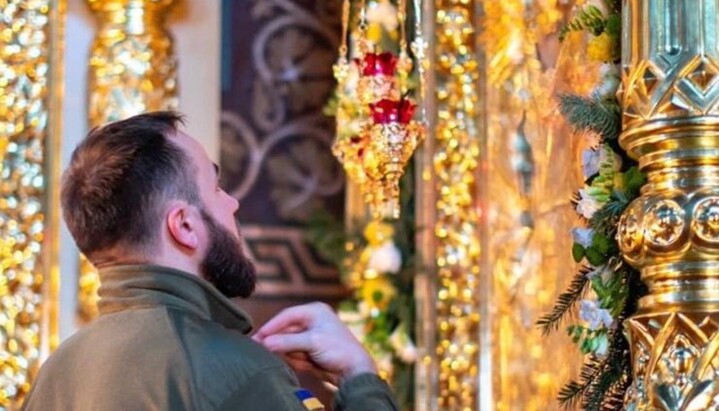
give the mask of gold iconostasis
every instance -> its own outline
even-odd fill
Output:
[[[0,197],[0,367],[0,410],[17,410],[42,362],[59,343],[96,316],[97,273],[77,252],[59,218],[59,175],[73,148],[91,127],[146,111],[172,109],[187,114],[187,127],[221,166],[226,190],[240,200],[245,247],[258,265],[260,285],[255,300],[240,302],[264,319],[281,305],[319,299],[332,303],[378,361],[384,376],[394,382],[404,408],[420,410],[558,410],[558,396],[573,406],[590,409],[678,410],[715,408],[716,339],[717,183],[717,42],[716,4],[710,1],[596,0],[338,0],[317,2],[298,0],[11,0],[0,2],[0,111],[1,192]],[[341,222],[342,238],[315,217]]]

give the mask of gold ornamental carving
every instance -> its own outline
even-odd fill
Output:
[[[176,0],[86,0],[98,20],[98,31],[93,42],[89,64],[88,85],[89,94],[88,115],[90,128],[147,111],[178,109],[177,86],[177,62],[174,52],[173,40],[165,25],[167,16]],[[80,263],[78,298],[80,316],[85,320],[92,320],[97,314],[97,290],[100,282],[97,273],[89,262],[82,256]]]
[[[638,313],[626,322],[632,352],[633,382],[625,401],[627,409],[648,410],[699,410],[719,408],[719,387],[716,383],[719,369],[719,193],[719,45],[716,2],[705,0],[680,0],[661,2],[642,0],[624,1],[624,24],[622,104],[624,128],[619,142],[639,163],[648,180],[641,197],[631,203],[620,220],[618,240],[626,260],[639,269],[650,293],[639,301]]]
[[[59,229],[57,192],[59,148],[59,88],[56,83],[61,77],[63,0],[5,1],[0,9],[0,101],[0,172],[2,176],[0,190],[0,410],[17,409],[28,392],[41,361],[57,344],[57,303],[58,281],[57,234]]]
[[[433,167],[435,198],[434,234],[436,247],[434,263],[437,271],[435,314],[437,335],[436,358],[438,368],[437,409],[452,411],[476,409],[478,405],[479,383],[479,303],[480,251],[479,233],[481,220],[476,207],[476,180],[480,157],[480,125],[479,64],[476,53],[476,5],[474,1],[458,2],[447,0],[437,0],[434,27],[435,43],[436,120],[434,127]]]
[[[172,37],[165,27],[165,20],[175,0],[87,0],[99,23],[99,28],[92,45],[89,72],[89,125],[94,126],[121,119],[146,111],[178,108],[177,89],[177,64]]]

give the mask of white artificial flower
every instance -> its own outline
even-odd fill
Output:
[[[392,241],[387,241],[380,246],[372,249],[369,259],[367,267],[379,273],[391,273],[393,274],[399,272],[402,264],[402,259],[400,251]]]
[[[594,235],[594,230],[590,228],[582,228],[576,227],[571,230],[574,242],[580,244],[582,247],[587,248],[591,246]]]
[[[585,219],[591,219],[595,212],[601,208],[601,206],[598,201],[591,196],[586,189],[579,189],[580,199],[578,203],[576,208],[578,213],[582,215]]]
[[[586,277],[590,280],[599,275],[603,284],[606,284],[613,279],[615,274],[614,270],[610,267],[605,264],[595,268],[591,271],[586,274]]]
[[[601,77],[615,77],[619,78],[621,73],[619,68],[617,64],[611,63],[603,63],[600,65],[599,72]]]
[[[380,1],[371,3],[368,8],[366,17],[368,23],[373,24],[373,23],[382,25],[388,32],[393,32],[399,27],[397,8],[387,0],[382,0]]]
[[[592,95],[601,98],[609,98],[615,95],[621,82],[620,72],[617,65],[610,63],[605,63],[600,66],[599,72],[600,76],[600,80],[596,87],[592,90]]]
[[[616,153],[607,145],[604,145],[597,148],[584,150],[582,154],[582,162],[583,174],[586,179],[598,173],[601,166],[611,161],[612,169],[616,172],[621,171],[622,161],[620,156]]]
[[[607,77],[602,79],[592,91],[592,95],[603,99],[607,99],[612,97],[615,95],[620,84],[620,79],[617,77]]]
[[[582,164],[583,174],[586,179],[598,173],[600,168],[601,160],[601,152],[604,150],[598,149],[587,149],[582,152]]]
[[[412,363],[416,361],[418,355],[416,347],[409,337],[403,325],[399,325],[388,339],[397,356],[405,363]]]
[[[598,356],[598,357],[602,357],[606,356],[608,352],[609,344],[608,338],[606,334],[603,334],[598,337],[598,345],[596,349],[594,350],[594,354]]]
[[[608,310],[600,308],[597,301],[589,300],[581,300],[579,314],[582,320],[588,323],[588,328],[591,330],[598,330],[601,326],[609,328],[613,324],[614,320]]]

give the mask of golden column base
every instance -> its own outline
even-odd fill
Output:
[[[706,0],[679,0],[663,2],[629,0],[624,2],[623,86],[624,130],[619,141],[647,175],[648,183],[642,190],[642,196],[630,205],[620,221],[618,240],[626,260],[639,269],[649,292],[639,303],[638,313],[625,323],[632,353],[633,381],[625,400],[626,408],[640,410],[702,410],[719,408],[717,377],[719,370],[719,195],[719,46],[717,38],[716,2]]]

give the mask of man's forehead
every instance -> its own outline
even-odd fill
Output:
[[[203,146],[198,141],[182,131],[178,130],[175,136],[175,140],[180,147],[192,157],[198,166],[202,166],[206,164],[214,164],[209,158]]]

